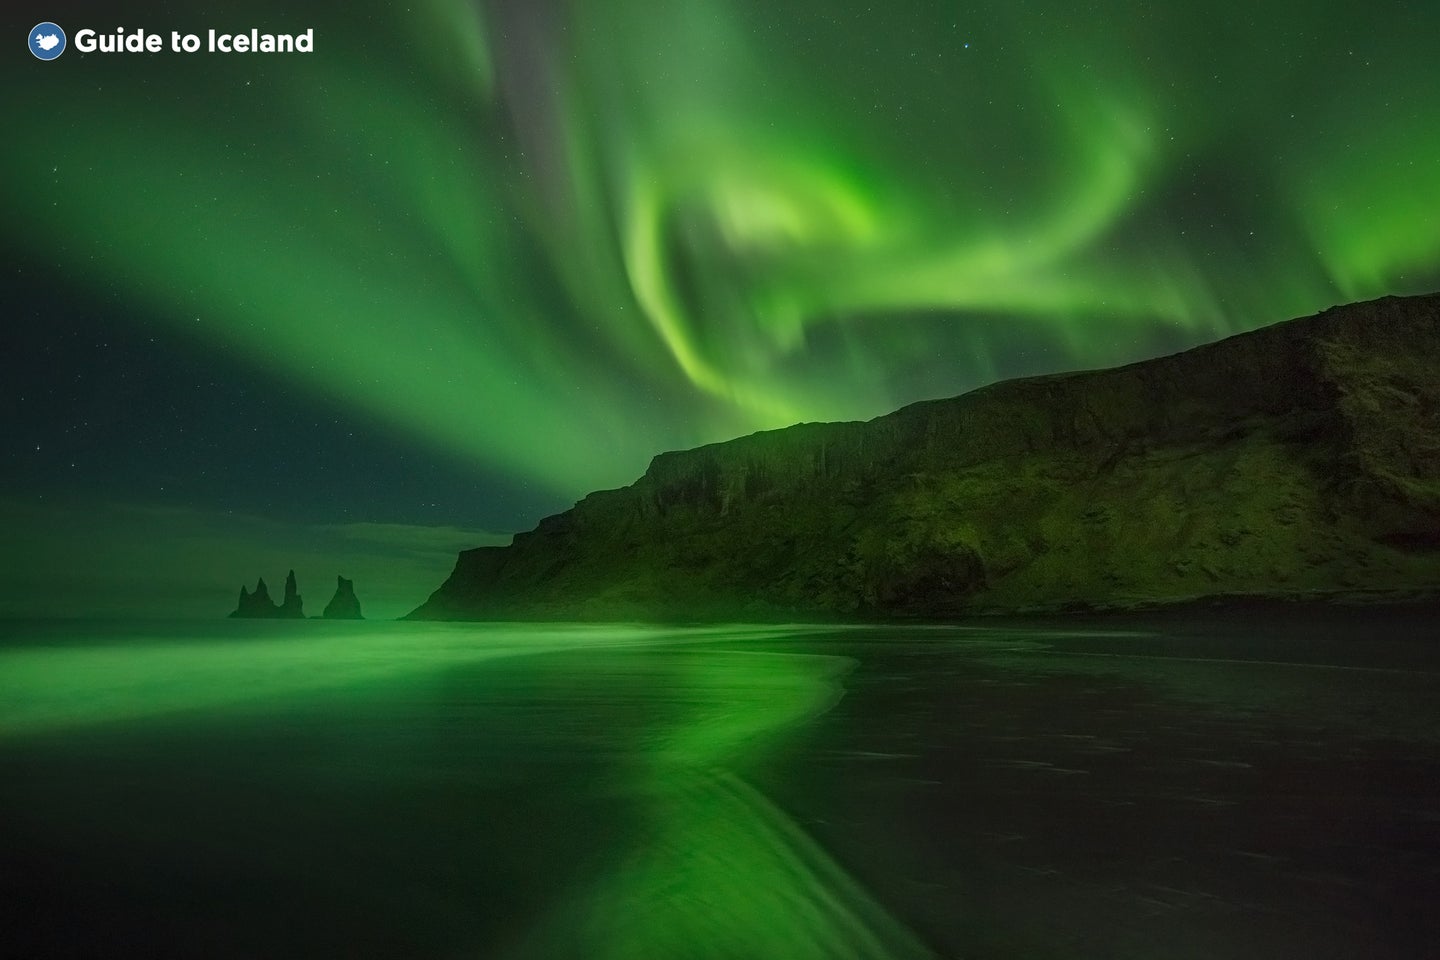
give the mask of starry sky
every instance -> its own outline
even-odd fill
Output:
[[[6,322],[0,330],[0,517],[19,545],[1,563],[0,615],[224,613],[241,583],[296,567],[313,613],[342,571],[379,616],[404,613],[441,581],[459,546],[498,542],[595,489],[630,483],[657,453],[802,421],[864,418],[1008,377],[1130,362],[1352,300],[1440,289],[1440,6],[1426,0],[1211,2],[859,2],[855,0],[417,0],[407,5],[359,1],[330,11],[289,4],[49,4],[42,13],[6,14],[3,188]],[[81,55],[72,44],[78,28],[316,33],[310,55]],[[72,47],[54,63],[35,61],[20,42],[40,15],[68,29]]]

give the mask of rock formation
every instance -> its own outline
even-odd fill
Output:
[[[253,593],[248,591],[242,585],[236,609],[228,617],[233,618],[274,618],[297,619],[303,618],[303,601],[298,592],[294,571],[292,569],[287,576],[283,603],[277,606],[269,595],[267,586],[262,576],[258,581]]]
[[[303,601],[298,592],[295,574],[292,568],[288,574],[286,580],[284,598],[279,610],[279,616],[285,618],[304,618]]]
[[[257,582],[254,592],[249,592],[242,584],[236,609],[229,616],[233,618],[273,618],[278,616],[278,608],[269,595],[267,586],[262,576]]]
[[[364,619],[361,610],[360,604],[354,592],[354,585],[353,581],[337,575],[337,584],[335,594],[324,609],[323,614],[324,619]]]
[[[804,424],[655,458],[644,476],[627,488],[594,493],[505,546],[464,551],[449,578],[412,618],[946,618],[973,612],[1124,608],[1222,596],[1363,599],[1433,596],[1440,587],[1440,294],[1343,306],[1163,358],[1104,371],[1065,374],[998,383],[952,399],[918,403],[865,423]]]

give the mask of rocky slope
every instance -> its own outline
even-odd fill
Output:
[[[644,476],[627,488],[596,493],[503,546],[465,551],[448,579],[412,618],[603,618],[946,617],[975,612],[1121,608],[1224,595],[1366,599],[1433,595],[1440,586],[1440,294],[1343,306],[1171,356],[1115,369],[1009,381],[951,399],[919,403],[865,423],[804,424],[655,458]]]

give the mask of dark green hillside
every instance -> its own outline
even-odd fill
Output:
[[[505,546],[466,551],[448,581],[412,616],[424,618],[541,617],[740,617],[943,618],[971,612],[1127,607],[1218,595],[1400,599],[1440,588],[1440,295],[1351,304],[1171,356],[1115,369],[1003,382],[959,397],[917,404],[865,423],[804,424],[655,458],[644,476],[627,488],[596,493]]]

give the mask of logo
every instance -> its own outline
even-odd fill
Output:
[[[28,46],[33,55],[42,61],[50,61],[59,57],[66,49],[66,34],[57,24],[49,22],[41,22],[31,29],[28,40]]]

